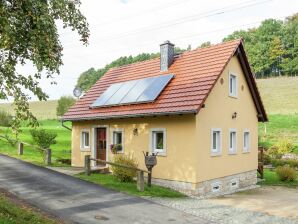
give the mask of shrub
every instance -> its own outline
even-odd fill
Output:
[[[133,169],[130,169],[116,166],[112,166],[111,169],[112,171],[114,176],[122,182],[132,182],[134,177],[136,177],[137,171]],[[138,167],[138,163],[137,162],[132,156],[122,155],[115,155],[113,162],[119,164],[136,168]]]
[[[296,173],[295,169],[292,168],[288,166],[281,166],[276,169],[276,172],[278,176],[281,181],[294,181],[296,178]]]
[[[41,148],[46,149],[51,148],[49,147],[53,144],[56,144],[56,140],[54,139],[58,136],[57,135],[56,133],[47,131],[43,129],[32,129],[30,132],[34,142],[35,143]]]
[[[12,122],[13,117],[9,113],[4,111],[0,111],[0,126],[6,127],[10,127]]]
[[[280,140],[279,141],[276,145],[276,146],[278,149],[278,154],[283,154],[290,153],[292,152],[294,148],[294,144],[293,143],[290,139],[285,138]]]
[[[275,159],[271,159],[271,164],[275,167],[287,165],[291,167],[296,168],[298,169],[298,160],[291,160]]]
[[[271,147],[267,150],[267,154],[272,158],[276,159],[280,159],[282,155],[280,154],[277,146],[273,146]]]
[[[271,159],[269,155],[264,153],[263,157],[263,161],[264,165],[267,165],[271,163]]]
[[[58,106],[57,104],[56,112],[57,116],[63,116],[68,110],[76,101],[72,96],[62,96],[58,101]]]

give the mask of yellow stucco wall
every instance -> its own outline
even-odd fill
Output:
[[[257,150],[258,132],[257,127],[258,123],[256,110],[241,68],[237,58],[233,57],[220,78],[224,80],[223,85],[218,81],[205,102],[205,108],[201,109],[198,115],[168,116],[137,118],[116,119],[96,121],[87,121],[73,122],[72,137],[72,166],[83,166],[84,162],[84,155],[91,154],[94,149],[93,128],[99,125],[106,125],[108,128],[108,160],[112,160],[112,154],[109,146],[111,143],[111,135],[113,128],[124,129],[124,153],[133,155],[139,162],[140,168],[145,168],[143,155],[142,151],[149,151],[150,129],[155,128],[166,128],[166,156],[158,156],[158,163],[153,172],[153,177],[163,179],[173,180],[193,183],[193,184],[207,180],[257,169]],[[211,144],[211,128],[222,128],[222,156],[212,157],[210,152]],[[228,96],[229,82],[229,70],[238,76],[238,98],[232,98]],[[237,128],[237,155],[228,155],[229,128]],[[82,152],[80,148],[80,131],[83,129],[89,129],[91,146],[88,152]],[[250,153],[242,153],[243,137],[243,129],[249,129],[250,133]],[[133,135],[133,128],[138,128],[138,136]],[[237,112],[237,119],[231,119],[233,112]]]
[[[197,180],[199,182],[207,180],[257,169],[258,137],[258,122],[256,109],[242,70],[237,58],[233,57],[227,66],[205,102],[205,108],[201,109],[197,117],[196,127],[196,140],[198,164]],[[221,128],[222,132],[222,154],[219,156],[211,156],[211,128]],[[234,128],[237,130],[237,153],[233,155],[228,154],[229,142],[229,129]],[[229,97],[229,74],[230,72],[236,75],[238,80],[238,98]],[[250,132],[250,153],[243,153],[243,130],[247,128]],[[237,117],[232,120],[232,114],[237,111]],[[223,84],[219,81],[223,77]]]
[[[153,173],[153,177],[163,179],[167,179],[194,183],[196,180],[197,158],[190,156],[194,154],[196,149],[194,144],[195,140],[195,127],[196,115],[190,114],[192,115],[172,116],[167,116],[140,118],[116,119],[110,120],[74,122],[72,132],[72,166],[83,166],[85,154],[90,154],[93,149],[93,135],[91,132],[91,149],[87,152],[81,152],[80,147],[80,129],[89,129],[93,132],[92,127],[99,125],[108,125],[109,133],[107,145],[111,144],[112,129],[124,129],[124,153],[132,155],[139,161],[139,167],[145,168],[143,151],[149,151],[150,135],[150,129],[157,128],[166,128],[166,156],[157,156],[158,165],[154,167]],[[108,160],[112,160],[113,155],[108,148]],[[138,128],[138,134],[136,137],[133,133],[133,129]]]

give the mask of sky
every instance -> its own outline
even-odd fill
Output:
[[[91,34],[88,47],[82,45],[77,34],[68,29],[64,29],[58,24],[60,39],[64,48],[63,53],[63,59],[64,65],[60,68],[61,74],[55,78],[57,85],[51,85],[49,80],[41,80],[40,84],[43,90],[49,95],[50,99],[57,99],[63,95],[72,95],[73,90],[80,74],[92,67],[99,69],[114,60],[122,56],[136,55],[140,53],[150,53],[159,51],[159,45],[166,40],[170,40],[175,46],[186,49],[189,44],[193,48],[197,47],[202,43],[210,40],[212,44],[221,42],[223,38],[235,30],[252,28],[258,26],[262,20],[270,18],[283,19],[288,16],[298,12],[298,0],[191,0],[82,0],[81,11],[86,17],[89,24]],[[31,73],[35,70],[29,63],[23,67],[18,68],[20,72]],[[32,96],[32,100],[37,99]]]

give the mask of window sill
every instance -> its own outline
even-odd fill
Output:
[[[166,157],[167,156],[165,152],[152,152],[155,154],[157,153],[157,156]]]
[[[80,148],[80,151],[83,152],[90,152],[92,150],[89,148]]]
[[[236,99],[238,99],[238,96],[236,95],[229,95],[229,97]]]
[[[222,153],[220,152],[218,153],[211,153],[211,157],[218,157],[222,155]]]
[[[243,154],[247,154],[251,152],[249,151],[242,151]]]
[[[237,152],[228,152],[228,155],[237,155]]]

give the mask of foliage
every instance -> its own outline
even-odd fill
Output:
[[[48,131],[44,129],[32,129],[30,132],[33,140],[40,148],[45,149],[46,149],[50,148],[50,146],[57,143],[55,139],[57,137],[57,133],[51,132],[53,131]]]
[[[88,176],[84,174],[79,174],[75,176],[78,177],[78,178],[98,184],[114,190],[127,193],[131,195],[144,196],[156,197],[171,198],[180,198],[185,197],[185,195],[177,191],[167,188],[155,185],[150,186],[149,188],[146,184],[143,192],[137,190],[137,187],[135,182],[122,182],[117,179],[114,175],[96,173],[89,176]]]
[[[57,104],[56,112],[57,116],[63,116],[68,110],[76,101],[72,96],[62,96],[58,101],[58,106]]]
[[[143,53],[133,57],[134,56],[129,56],[121,57],[117,59],[109,64],[108,64],[103,68],[96,70],[93,68],[91,68],[81,74],[78,79],[77,84],[76,86],[80,87],[82,90],[86,91],[110,69],[110,68],[117,67],[143,61],[150,59],[152,59],[157,57],[160,55],[157,53],[153,53],[151,54],[147,53]],[[177,50],[181,51],[183,50],[179,49]]]
[[[12,123],[13,118],[8,112],[0,110],[0,126],[5,127],[10,127]]]
[[[253,29],[236,31],[224,38],[223,41],[233,40],[234,39],[243,38],[245,44],[244,46],[248,55],[249,60],[254,72],[256,73],[257,77],[262,77],[286,75],[297,75],[298,71],[298,13],[295,14],[284,21],[273,19],[264,20],[259,27]]]
[[[277,159],[271,159],[270,163],[271,161],[271,163],[274,167],[283,166],[287,165],[293,168],[294,168],[298,169],[298,160],[293,160]]]
[[[10,198],[10,197],[3,193],[0,193],[0,223],[3,224],[16,224],[20,223],[25,224],[57,224],[61,222],[56,221],[45,216],[41,213],[35,209],[34,209],[26,204],[25,204],[14,197]]]
[[[279,140],[276,145],[276,146],[278,149],[278,153],[281,154],[291,153],[293,151],[294,147],[294,146],[293,142],[290,139],[286,138],[282,138],[284,139]]]
[[[294,181],[296,178],[296,173],[295,169],[288,166],[279,166],[281,167],[277,167],[276,172],[278,176],[281,181]]]
[[[263,161],[264,165],[267,165],[271,163],[271,157],[266,153],[264,153],[263,157]]]
[[[209,41],[205,42],[204,42],[198,47],[201,48],[207,47],[211,46],[211,42]]]
[[[287,182],[279,180],[279,178],[275,171],[274,170],[264,169],[264,181],[260,182],[260,185],[278,186],[295,187],[297,187],[298,185],[298,181],[297,177],[293,182]]]
[[[282,155],[279,153],[279,150],[277,146],[273,146],[269,148],[266,153],[272,158],[275,159],[280,159]]]
[[[111,145],[111,151],[115,154],[122,151],[122,145],[120,144],[114,144],[116,145]]]
[[[62,64],[62,47],[59,38],[56,22],[58,20],[62,22],[64,28],[68,27],[77,31],[80,36],[83,43],[87,44],[89,33],[88,25],[85,18],[81,13],[79,9],[80,5],[80,1],[59,0],[43,1],[28,0],[26,1],[1,1],[0,8],[1,15],[0,26],[0,44],[1,54],[0,59],[1,63],[0,76],[0,99],[7,99],[12,96],[14,100],[15,118],[12,124],[13,129],[17,135],[22,121],[23,120],[28,120],[30,126],[37,126],[38,122],[30,110],[28,102],[30,93],[34,95],[40,100],[45,100],[49,97],[42,89],[39,83],[41,79],[48,79],[51,84],[55,83],[54,78],[54,74],[59,74],[59,69]],[[36,70],[34,74],[22,74],[17,71],[17,66],[24,65],[29,62],[32,63]]]
[[[60,160],[69,160],[71,153],[70,154],[71,148],[71,132],[61,126],[61,123],[57,120],[43,120],[39,121],[40,127],[46,130],[57,133],[56,139],[57,143],[51,146],[52,154],[52,162],[51,166],[65,166],[67,165]],[[5,140],[0,140],[0,153],[23,160],[33,163],[37,165],[43,166],[45,165],[44,161],[44,157],[41,156],[41,152],[30,146],[24,145],[24,154],[21,156],[18,155],[15,145],[14,147]],[[30,134],[31,128],[27,126],[27,122],[23,122],[21,128],[21,132],[19,136],[19,140],[32,144],[35,144],[32,139],[31,132]],[[14,139],[13,137],[11,128],[4,128],[0,127],[0,134],[5,133],[9,138]],[[66,125],[70,125],[70,122],[65,122]]]
[[[136,177],[137,172],[135,169],[131,169],[117,166],[112,166],[112,171],[114,176],[122,182],[131,182],[134,180],[132,179]],[[124,155],[115,155],[113,162],[118,164],[136,168],[138,167],[138,162],[132,156]]]

